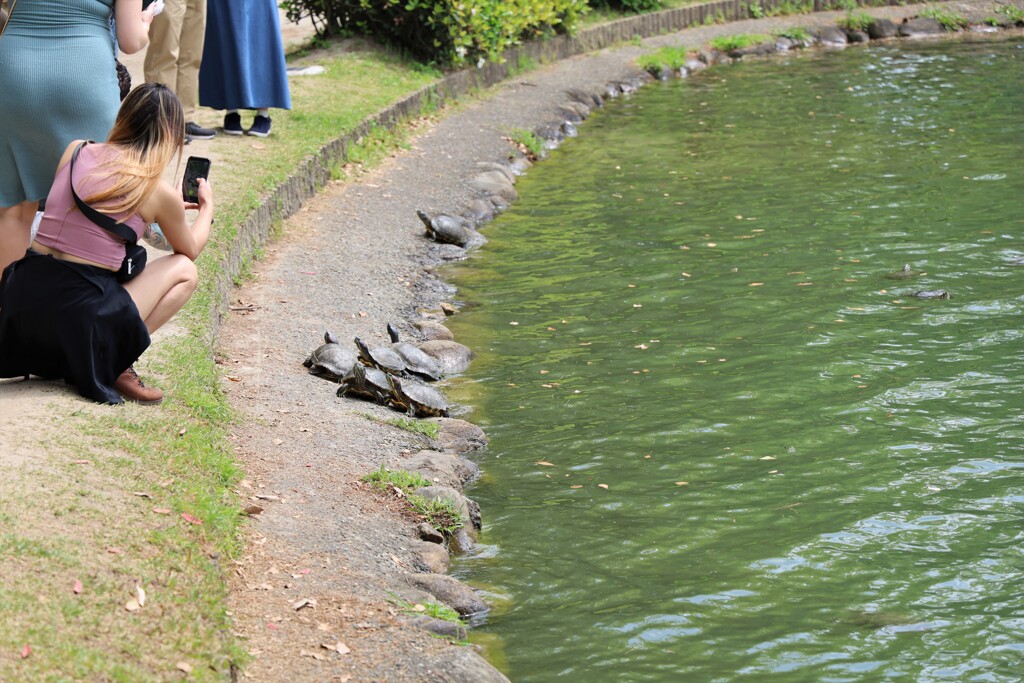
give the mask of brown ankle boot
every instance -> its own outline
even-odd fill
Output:
[[[120,374],[114,387],[124,399],[143,405],[155,405],[161,403],[163,398],[163,392],[155,388],[146,387],[132,367],[130,367]]]

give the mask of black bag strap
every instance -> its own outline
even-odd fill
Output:
[[[73,177],[74,169],[74,163],[83,147],[91,141],[83,141],[76,148],[69,163],[69,178],[72,195],[78,207],[84,215],[97,225],[117,235],[130,245],[134,245],[137,241],[138,237],[134,230],[122,223],[118,222],[110,216],[102,213],[90,206],[81,199],[75,190]]]

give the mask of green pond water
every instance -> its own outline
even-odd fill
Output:
[[[453,574],[485,590],[496,606],[472,636],[514,681],[1021,681],[1024,673],[1024,269],[1024,127],[1024,41],[903,43],[720,67],[688,80],[648,86],[632,99],[613,101],[518,184],[522,199],[486,229],[489,243],[449,273],[467,307],[450,322],[457,338],[479,352],[469,372],[446,386],[492,440],[480,458],[486,476],[467,490],[481,505],[485,525],[478,550],[456,561]],[[918,300],[914,291],[947,289],[950,300]],[[921,274],[905,281],[885,277],[906,264]]]

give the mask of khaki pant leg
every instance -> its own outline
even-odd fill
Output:
[[[162,83],[177,93],[178,79],[179,41],[186,8],[186,0],[165,0],[165,9],[153,19],[149,30],[150,43],[146,52],[144,64],[144,77],[146,82]]]
[[[186,121],[191,121],[198,105],[199,73],[204,48],[207,10],[207,0],[187,0],[187,8],[181,30],[176,93],[182,103]]]

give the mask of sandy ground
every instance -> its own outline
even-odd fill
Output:
[[[393,602],[393,595],[408,594],[407,574],[422,570],[412,521],[392,503],[358,483],[361,476],[383,465],[400,467],[410,453],[439,446],[421,437],[366,417],[395,417],[389,409],[335,396],[336,385],[308,374],[301,363],[329,329],[345,343],[358,335],[373,344],[386,342],[385,324],[393,321],[409,339],[415,336],[411,323],[437,314],[440,301],[457,301],[457,294],[431,274],[442,252],[426,238],[414,211],[458,213],[477,193],[470,183],[482,163],[503,161],[510,151],[505,132],[558,121],[570,87],[602,92],[606,84],[636,73],[632,59],[661,45],[702,45],[718,34],[767,33],[781,27],[835,23],[836,13],[705,26],[550,65],[512,79],[473,101],[442,114],[416,137],[411,148],[355,181],[332,184],[285,224],[284,237],[269,245],[250,282],[234,291],[232,300],[249,306],[229,315],[217,340],[225,390],[244,420],[233,432],[238,458],[247,474],[242,491],[266,509],[246,527],[246,551],[231,570],[229,606],[237,631],[254,657],[240,675],[255,681],[501,681],[500,674],[481,663],[473,647],[453,645],[413,627]],[[25,384],[0,380],[0,467],[19,466],[56,427],[42,416],[48,411],[104,409],[85,404],[61,385],[35,381]],[[875,16],[912,16],[914,7],[869,9]],[[487,469],[487,452],[468,455]]]

